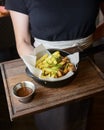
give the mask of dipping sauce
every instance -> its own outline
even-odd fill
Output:
[[[23,97],[28,95],[32,93],[34,91],[32,89],[24,86],[25,87],[21,87],[21,88],[17,90],[16,95],[20,97]]]

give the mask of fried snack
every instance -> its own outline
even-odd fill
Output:
[[[47,52],[46,54],[41,57],[41,58],[36,61],[36,66],[43,62],[48,56]]]
[[[38,68],[42,70],[42,73],[41,78],[45,78],[49,77],[58,78],[63,76],[69,72],[70,71],[75,71],[75,67],[74,64],[71,63],[69,59],[69,58],[61,56],[60,52],[58,51],[56,51],[50,55],[48,54],[43,55],[41,58],[36,61],[36,68]]]

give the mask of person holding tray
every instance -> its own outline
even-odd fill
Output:
[[[68,48],[72,48],[75,47],[77,51],[83,50],[89,47],[90,47],[93,42],[94,35],[96,35],[96,19],[100,8],[104,14],[104,0],[78,0],[80,1],[72,0],[17,0],[6,0],[6,4],[5,5],[7,10],[9,10],[10,14],[13,24],[15,34],[16,42],[18,53],[21,58],[26,55],[29,55],[33,53],[34,47],[36,47],[42,44],[48,49],[49,48],[58,48],[66,50],[71,50]],[[76,101],[54,109],[44,112],[35,115],[35,121],[37,126],[39,130],[85,130],[90,101],[90,99],[85,99],[87,100]],[[34,46],[32,43],[32,39],[34,39]],[[104,37],[104,32],[102,28],[103,35]],[[103,27],[104,29],[104,25],[103,23]],[[100,29],[99,27],[98,30]]]

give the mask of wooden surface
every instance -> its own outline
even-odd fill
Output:
[[[70,83],[66,86],[58,88],[47,88],[36,83],[33,79],[29,78],[25,72],[25,66],[23,62],[20,59],[16,60],[5,62],[1,64],[1,70],[4,84],[6,95],[9,111],[11,121],[12,120],[18,117],[23,116],[27,114],[31,114],[35,112],[39,112],[56,106],[61,105],[67,102],[81,98],[84,98],[85,96],[89,96],[96,93],[100,92],[104,90],[104,76],[96,66],[88,59],[86,59],[80,62],[79,65],[78,73],[75,79]],[[13,97],[12,92],[12,87],[17,83],[22,81],[24,80],[28,80],[33,82],[36,86],[36,93],[33,100],[29,103],[25,104],[21,103]]]

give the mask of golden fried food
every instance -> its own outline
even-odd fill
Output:
[[[36,68],[38,68],[42,70],[42,74],[41,77],[44,78],[50,77],[57,78],[61,77],[66,74],[70,71],[75,71],[75,67],[74,64],[71,63],[69,58],[67,57],[65,57],[61,56],[60,52],[58,51],[56,51],[50,55],[48,54],[43,55],[41,58],[36,61]]]

